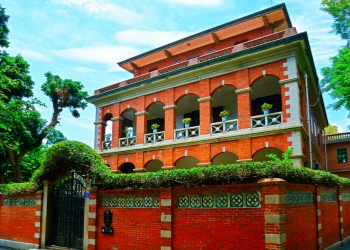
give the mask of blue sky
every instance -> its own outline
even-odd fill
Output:
[[[320,10],[320,0],[290,0],[284,1],[272,0],[252,0],[248,1],[224,0],[109,0],[2,0],[1,5],[6,8],[6,13],[11,16],[8,25],[10,29],[10,45],[8,52],[13,55],[20,54],[30,63],[31,75],[36,84],[35,89],[35,96],[47,104],[47,108],[41,107],[39,109],[45,119],[50,120],[52,109],[48,98],[40,92],[40,86],[45,80],[44,73],[49,71],[62,77],[82,82],[91,96],[96,89],[133,77],[131,74],[119,68],[116,63],[130,57],[192,34],[238,18],[280,3],[285,2],[293,25],[299,33],[307,30],[319,78],[321,78],[320,69],[329,65],[329,57],[336,54],[338,48],[345,43],[339,37],[329,33],[331,29],[332,18]],[[57,127],[68,139],[81,141],[91,146],[93,145],[95,110],[94,106],[89,104],[78,119],[73,118],[67,110],[61,116],[61,125]],[[334,111],[327,109],[328,117],[330,124],[336,124],[343,133],[350,123],[346,110]],[[326,106],[333,101],[324,93],[324,98]]]

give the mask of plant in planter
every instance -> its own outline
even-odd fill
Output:
[[[160,127],[160,125],[156,123],[155,123],[151,125],[152,130],[153,128],[153,133],[156,133],[157,132],[159,127]]]
[[[226,121],[229,114],[229,112],[230,111],[224,110],[222,111],[221,111],[219,115],[222,119],[222,121]]]
[[[126,133],[126,137],[130,137],[129,131],[129,127],[125,127],[124,130],[125,135]]]
[[[261,108],[264,113],[264,114],[268,114],[272,108],[272,104],[266,103],[265,103],[261,105]]]
[[[110,141],[111,139],[111,135],[112,137],[111,133],[107,133],[109,134],[105,134],[104,137],[105,137],[105,141]]]
[[[182,123],[184,123],[186,128],[190,127],[190,124],[192,120],[191,118],[184,118],[183,120],[182,118]]]

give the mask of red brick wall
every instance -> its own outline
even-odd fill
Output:
[[[41,211],[41,205],[29,206],[7,206],[3,205],[3,198],[11,198],[9,199],[17,198],[31,198],[33,197],[41,201],[41,193],[37,193],[33,194],[23,194],[15,196],[0,196],[0,239],[23,242],[26,243],[39,244],[39,238],[35,238],[35,234],[40,232],[40,227],[35,227],[35,222],[40,222],[40,217],[36,216],[36,211]]]
[[[173,244],[173,249],[253,249],[265,249],[264,242],[264,212],[262,208],[210,208],[208,209],[178,208],[176,202],[176,196],[183,194],[191,195],[208,194],[214,194],[248,192],[259,190],[258,185],[234,185],[236,186],[220,187],[182,188],[175,189],[174,192],[175,199],[173,201],[173,226],[172,230]]]
[[[343,222],[341,224],[341,229],[343,229],[342,239],[346,239],[345,238],[350,236],[350,201],[346,201],[342,200],[344,201],[340,201],[340,205],[342,208],[340,213],[342,218],[343,218]],[[350,188],[343,188],[340,190],[341,194],[344,192],[350,193]]]
[[[286,249],[300,249],[310,250],[317,249],[317,222],[316,220],[317,216],[315,203],[302,205],[286,206],[286,230],[287,240]],[[288,184],[286,192],[310,192],[315,193],[315,186],[311,185],[304,185]]]
[[[96,235],[97,249],[112,249],[113,245],[119,249],[160,249],[161,243],[160,232],[161,228],[160,219],[160,208],[108,208],[102,207],[102,196],[143,196],[150,195],[159,196],[159,192],[155,191],[98,191],[97,218],[97,231]],[[114,230],[114,234],[102,234],[101,229],[104,225],[103,218],[103,213],[108,209],[112,211],[113,217],[112,226]]]

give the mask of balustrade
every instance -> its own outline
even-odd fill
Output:
[[[174,136],[175,140],[179,139],[183,139],[192,137],[196,137],[199,136],[200,132],[200,128],[199,126],[195,126],[193,127],[178,129],[174,130]]]
[[[136,145],[136,136],[133,136],[131,137],[120,138],[119,140],[119,147],[123,147]]]
[[[111,149],[112,145],[112,141],[103,141],[102,144],[102,149],[105,150]]]
[[[251,117],[251,128],[263,127],[275,125],[283,123],[282,122],[282,112],[278,112],[274,113],[261,115]]]
[[[211,134],[223,133],[228,132],[232,132],[237,130],[238,128],[238,120],[236,119],[234,120],[229,120],[222,122],[211,123]]]
[[[144,136],[144,143],[146,144],[158,142],[164,141],[164,131],[160,131],[162,132],[158,132],[146,134]]]

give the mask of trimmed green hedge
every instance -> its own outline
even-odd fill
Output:
[[[282,161],[275,156],[269,156],[272,160],[268,162],[255,162],[205,167],[198,167],[187,169],[178,169],[167,171],[149,172],[141,174],[113,174],[108,167],[104,165],[102,157],[96,152],[88,146],[82,143],[73,141],[66,141],[55,144],[45,152],[42,166],[34,172],[30,182],[26,183],[22,183],[4,184],[0,185],[0,193],[7,195],[17,194],[24,192],[31,192],[41,189],[41,180],[58,180],[66,175],[73,170],[83,173],[91,179],[94,187],[98,189],[137,189],[198,186],[209,185],[216,185],[242,183],[255,183],[259,180],[265,178],[281,178],[291,183],[310,184],[317,185],[350,187],[350,179],[346,178],[342,178],[328,172],[301,167],[293,167],[288,158],[290,152],[285,152]]]

